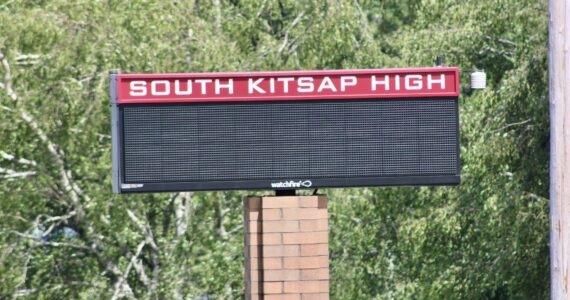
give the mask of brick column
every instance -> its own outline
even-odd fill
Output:
[[[328,213],[326,196],[288,196],[280,197],[273,196],[269,197],[248,197],[244,200],[245,242],[245,291],[246,299],[262,299],[266,300],[279,299],[329,299]]]

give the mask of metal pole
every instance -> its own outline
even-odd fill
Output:
[[[296,194],[296,190],[294,189],[287,189],[285,190],[275,190],[275,196],[295,196]]]

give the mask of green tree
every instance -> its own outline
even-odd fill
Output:
[[[242,192],[181,193],[116,196],[110,192],[110,130],[107,73],[114,68],[126,72],[180,72],[403,67],[432,65],[435,55],[444,55],[446,64],[462,68],[461,118],[463,179],[461,187],[341,189],[329,190],[331,219],[331,294],[334,299],[403,299],[464,298],[469,299],[544,298],[548,297],[548,255],[547,168],[548,140],[546,54],[546,4],[543,0],[423,1],[295,1],[291,0],[99,1],[47,1],[17,0],[0,2],[0,290],[0,297],[39,299],[133,298],[241,298],[243,294]],[[468,90],[468,72],[476,68],[485,70],[489,77],[489,89],[477,93]]]

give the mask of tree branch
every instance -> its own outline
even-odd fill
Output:
[[[285,32],[283,42],[278,51],[279,54],[282,55],[288,43],[289,32],[299,23],[304,15],[304,12],[301,12],[293,21],[288,27]],[[297,40],[297,38],[293,40],[294,41],[290,44],[293,45]],[[292,46],[288,47],[291,48],[291,47]]]
[[[158,250],[158,246],[155,242],[154,237],[152,231],[149,226],[144,224],[130,209],[127,209],[127,213],[130,218],[137,226],[142,232],[145,237],[145,239],[147,242],[153,249]]]
[[[176,222],[176,236],[180,237],[186,233],[188,226],[189,222],[190,206],[191,198],[193,194],[192,192],[183,192],[177,194],[174,198],[174,206]]]
[[[134,266],[136,272],[139,276],[139,280],[146,286],[150,293],[152,289],[152,284],[148,276],[145,271],[143,266],[141,260],[136,260],[138,261],[135,261],[133,266]]]
[[[132,291],[130,287],[126,282],[129,274],[132,268],[136,263],[143,249],[146,244],[146,241],[142,241],[137,247],[135,254],[131,257],[130,261],[122,275],[116,283],[115,286],[115,290],[113,295],[111,299],[114,300],[120,298],[124,296],[128,296],[133,297]]]
[[[6,174],[4,175],[0,175],[0,179],[22,178],[26,178],[28,177],[35,176],[37,172],[33,171],[19,172],[11,169],[1,168],[0,166],[0,174]]]
[[[1,88],[5,89],[8,95],[14,103],[18,100],[18,96],[14,91],[11,84],[12,80],[10,65],[2,52],[0,52],[0,60],[3,67],[5,71],[4,76],[4,81],[1,87]]]
[[[499,128],[489,131],[489,133],[493,133],[501,131],[507,129],[511,127],[523,125],[528,123],[532,120],[531,119],[527,119],[527,120],[522,121],[509,124],[503,126]]]
[[[220,0],[214,0],[213,2],[215,10],[215,28],[217,33],[220,34],[221,30],[221,4]]]
[[[145,237],[145,243],[151,247],[151,254],[150,252],[151,260],[152,278],[150,282],[149,290],[151,294],[157,289],[158,285],[159,275],[160,269],[159,252],[159,248],[155,241],[154,236],[152,230],[148,224],[144,224],[130,209],[127,209],[127,213],[129,217],[136,225]]]
[[[37,166],[37,163],[34,161],[22,158],[17,158],[13,155],[12,155],[0,150],[0,157],[5,160],[6,160],[23,165],[27,165],[35,167]]]
[[[88,202],[90,201],[90,197],[84,193],[80,187],[75,182],[70,171],[65,168],[65,153],[52,141],[50,139],[37,122],[24,108],[19,107],[19,115],[28,125],[46,146],[51,158],[55,163],[58,169],[61,183],[65,191],[70,198],[74,207],[78,212],[79,217],[84,215],[83,207],[80,203],[80,198],[84,198]],[[6,91],[13,102],[17,102],[19,98],[13,89],[12,84],[12,75],[10,65],[4,54],[0,51],[0,60],[4,70],[4,81],[1,87]]]

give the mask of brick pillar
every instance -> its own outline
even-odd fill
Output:
[[[246,299],[262,299],[266,300],[279,299],[329,299],[329,262],[328,239],[328,219],[327,200],[326,196],[288,196],[280,197],[272,196],[270,197],[247,197],[244,202],[245,240],[245,291]]]

